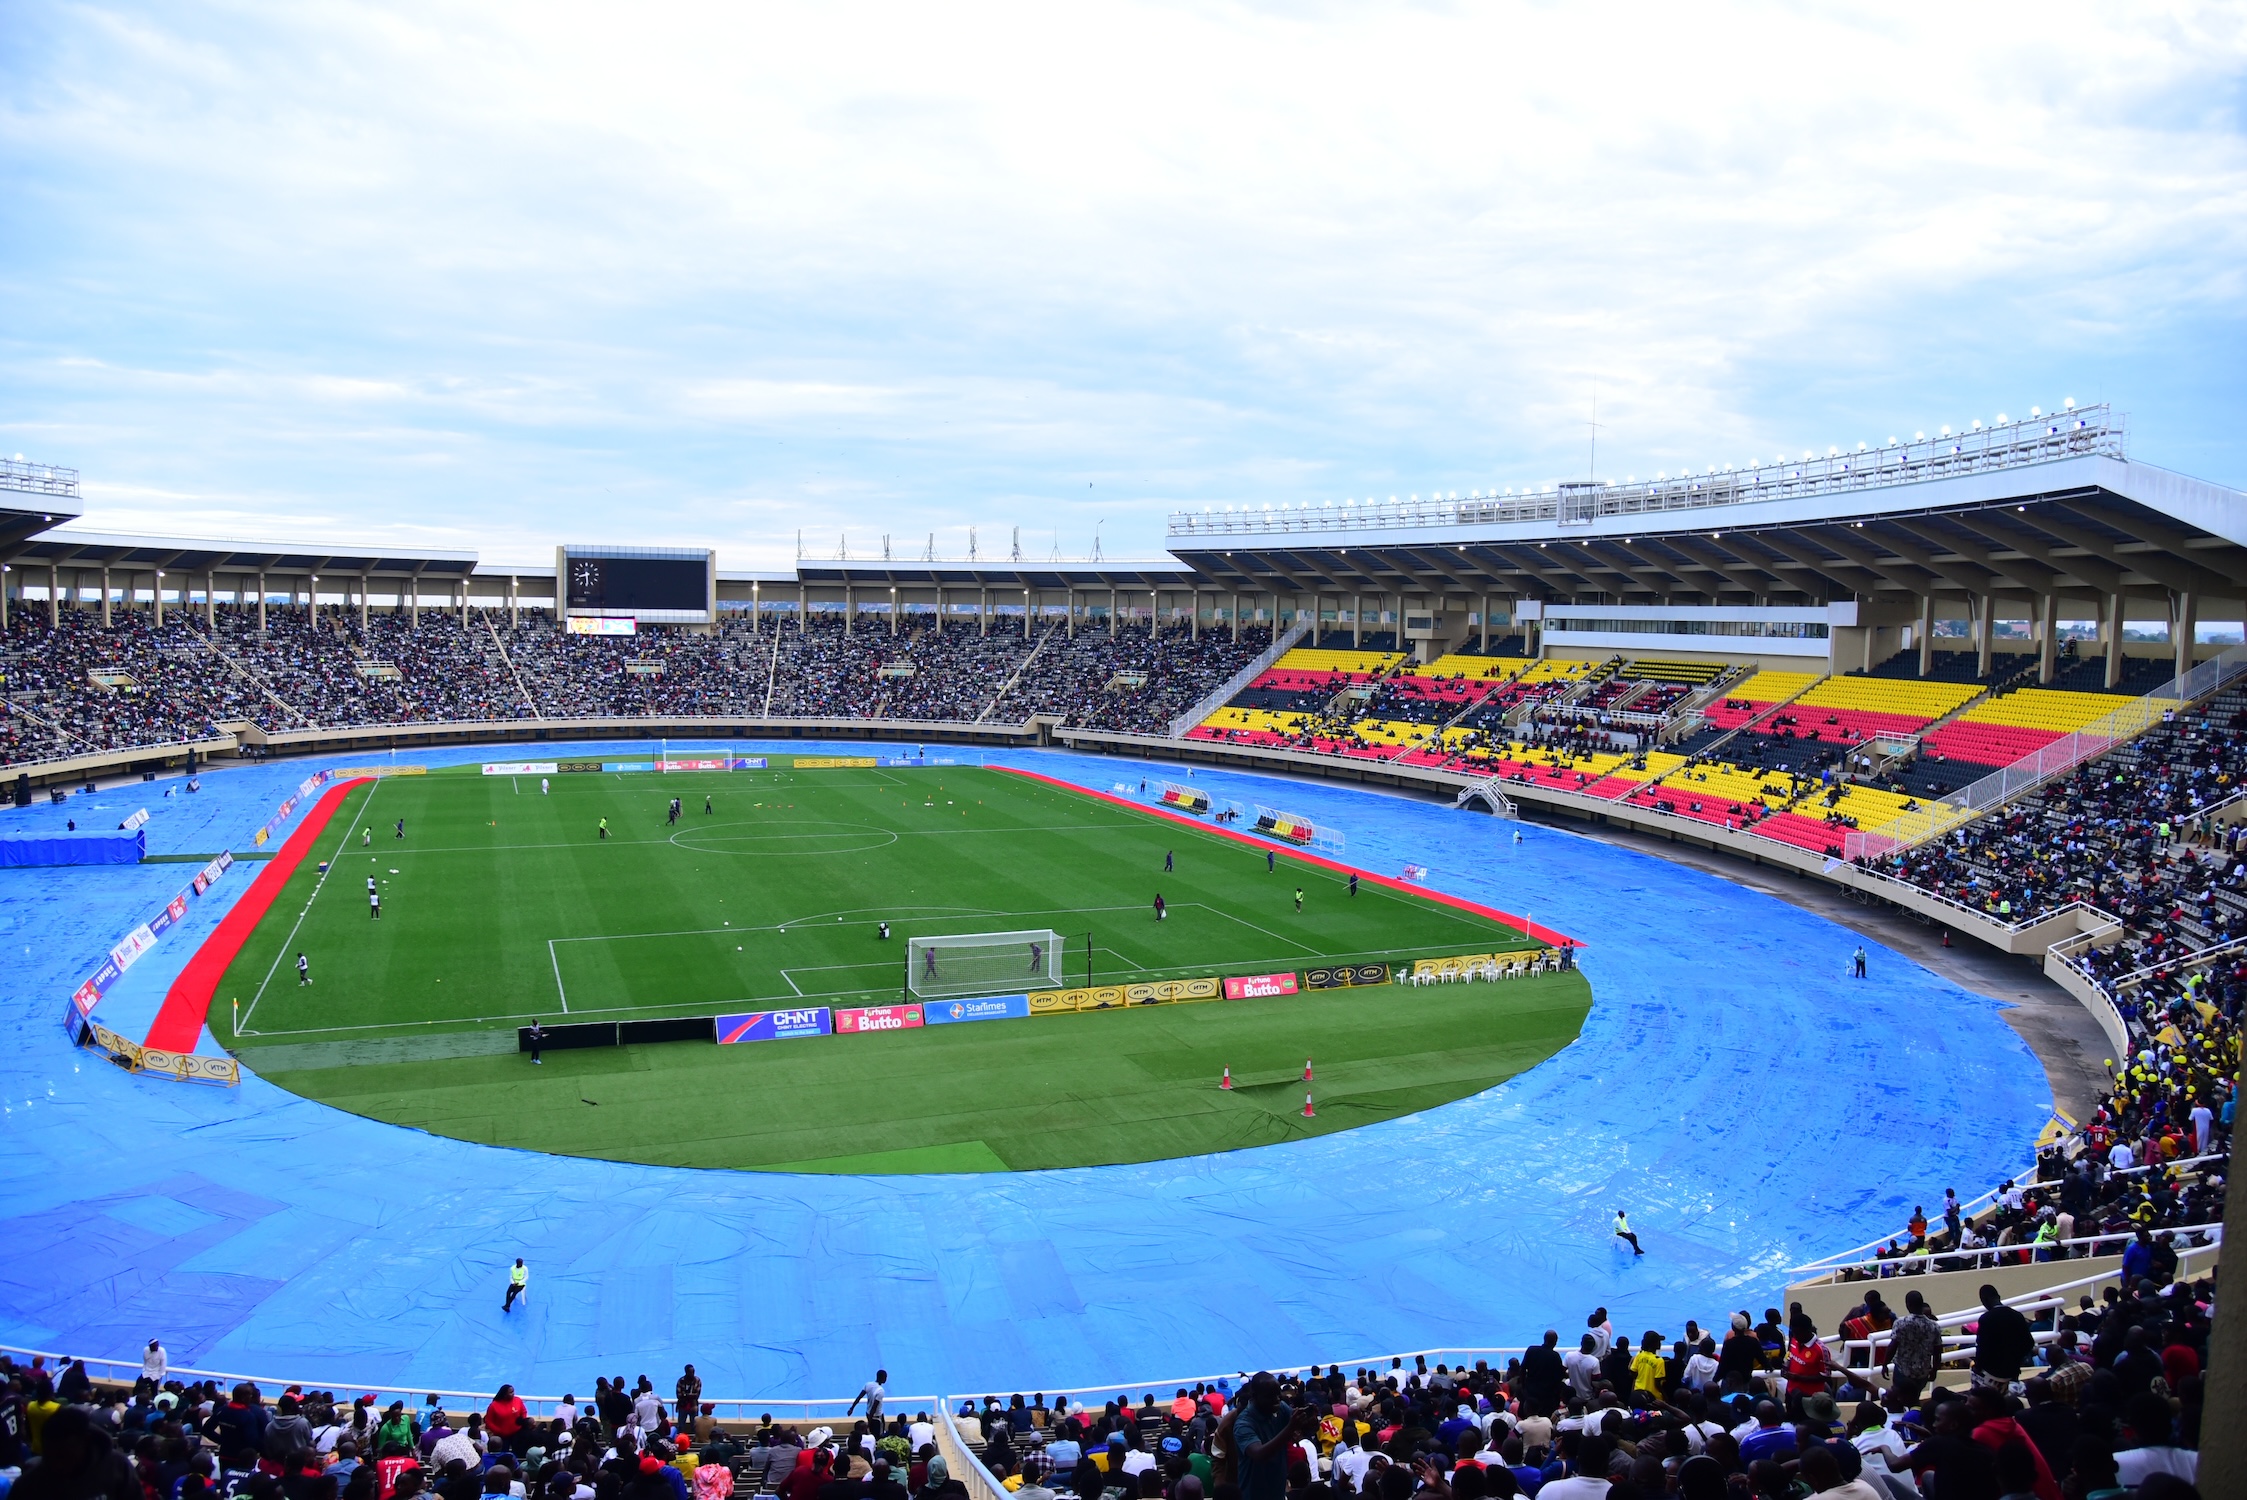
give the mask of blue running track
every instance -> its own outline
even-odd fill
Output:
[[[855,1178],[697,1171],[557,1158],[439,1138],[310,1104],[250,1076],[235,1090],[135,1079],[66,1041],[59,1019],[67,994],[115,940],[187,881],[192,864],[0,872],[0,1015],[13,1042],[0,1057],[0,1344],[122,1359],[161,1336],[178,1365],[300,1378],[337,1388],[588,1390],[596,1373],[669,1378],[691,1359],[712,1396],[801,1397],[847,1392],[883,1365],[894,1389],[968,1394],[1152,1381],[1425,1348],[1517,1346],[1605,1304],[1620,1330],[1665,1329],[1774,1301],[1789,1266],[1887,1232],[1948,1185],[1971,1197],[2021,1165],[2052,1104],[2042,1067],[1986,1000],[1872,944],[1869,981],[1845,978],[1852,932],[1719,879],[1547,827],[1516,825],[1382,793],[1197,769],[1212,794],[1299,810],[1346,833],[1350,862],[1383,874],[1424,863],[1434,885],[1577,935],[1596,997],[1580,1040],[1539,1067],[1479,1096],[1354,1132],[1205,1158],[1034,1174]],[[366,754],[208,772],[199,796],[161,797],[174,780],[0,814],[1,829],[114,819],[146,804],[151,854],[237,847],[312,768],[368,763]],[[100,1017],[129,1036],[144,1033],[169,982],[255,872],[235,870],[103,1001]],[[989,756],[1102,790],[1184,775],[1178,768],[1029,750]],[[502,1316],[506,1266],[522,1254],[534,1272],[528,1302]],[[516,756],[489,747],[408,755],[424,765]],[[1608,1231],[1621,1205],[1650,1253],[1637,1260]]]

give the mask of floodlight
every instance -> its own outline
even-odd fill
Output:
[[[1924,431],[1915,431],[1914,441],[1925,441],[1925,436]]]
[[[1940,429],[1940,436],[1947,437],[1951,435],[1951,429],[1949,425],[1945,424]]]
[[[2030,414],[2032,418],[2040,418],[2042,414],[2040,406],[2033,405],[2030,409]]]
[[[1996,423],[2002,425],[2008,423],[2010,419],[2005,413],[2001,412],[1997,414]]]
[[[2063,406],[2065,410],[2073,410],[2076,404],[2072,397],[2064,399]]]

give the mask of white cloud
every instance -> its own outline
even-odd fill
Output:
[[[454,527],[514,556],[614,521],[688,535],[725,517],[727,556],[781,561],[793,534],[1027,523],[1148,550],[1166,506],[1541,481],[1581,470],[1596,379],[1606,454],[1642,471],[1877,435],[2069,394],[2131,400],[2152,456],[2237,482],[2247,463],[2229,406],[2171,373],[2203,361],[2236,375],[2247,247],[2246,20],[2236,8],[1952,10],[1512,6],[1272,12],[1240,6],[443,7],[312,3],[205,12],[30,7],[5,57],[20,86],[0,117],[0,161],[28,232],[0,244],[0,283],[18,316],[0,346],[4,406],[102,484],[232,498],[229,519],[375,514],[384,525]]]

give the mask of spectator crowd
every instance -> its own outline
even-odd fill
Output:
[[[919,618],[897,635],[864,617],[847,633],[839,613],[814,611],[804,622],[727,618],[709,632],[652,626],[629,638],[569,635],[543,614],[524,614],[512,625],[497,611],[404,615],[271,609],[262,632],[253,612],[224,608],[212,629],[200,613],[174,614],[159,627],[147,611],[119,611],[105,627],[96,613],[66,610],[56,628],[39,611],[15,612],[0,639],[0,763],[9,766],[214,738],[225,725],[249,723],[268,733],[367,726],[610,717],[877,719],[1017,724],[1044,714],[1075,726],[1159,734],[1268,645],[1268,629],[1194,635],[1187,626],[1064,629],[1049,622],[1025,637],[1018,617],[983,632],[973,623]]]

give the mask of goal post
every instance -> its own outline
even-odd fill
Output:
[[[1050,929],[911,937],[908,942],[906,988],[909,995],[925,1000],[994,995],[1022,991],[1065,987],[1064,960],[1065,938]]]

